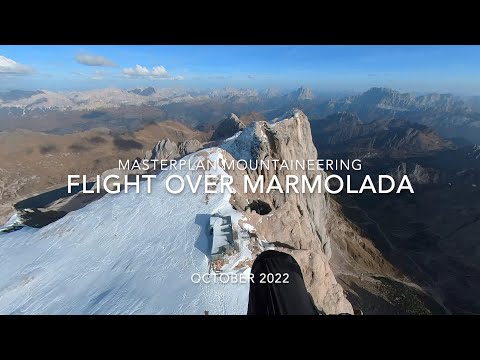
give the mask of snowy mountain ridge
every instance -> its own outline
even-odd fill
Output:
[[[249,284],[193,283],[190,276],[194,273],[203,274],[208,272],[208,241],[206,229],[211,214],[231,215],[235,227],[241,232],[242,213],[232,209],[229,203],[230,194],[209,194],[207,202],[204,194],[185,191],[175,196],[167,192],[164,183],[171,171],[167,171],[160,174],[152,183],[152,193],[147,195],[145,182],[139,194],[133,192],[114,195],[107,195],[82,209],[71,213],[59,220],[41,229],[27,228],[1,236],[0,249],[0,313],[8,314],[202,314],[207,310],[211,314],[242,314],[246,312]],[[241,261],[249,258],[248,244],[244,244],[239,253],[229,264],[231,269]],[[219,148],[204,150],[210,160],[214,161],[222,154]],[[179,170],[175,173],[181,176],[187,175],[188,169]],[[204,155],[196,154],[188,155],[201,161]],[[249,268],[245,267],[232,272],[249,272]]]
[[[209,194],[185,190],[175,196],[167,191],[165,180],[173,174],[194,179],[199,175],[213,174],[218,176],[227,172],[218,167],[208,170],[170,169],[159,174],[152,182],[151,192],[147,194],[147,183],[142,183],[140,194],[133,192],[107,195],[76,211],[40,229],[27,228],[0,235],[0,314],[205,314],[247,314],[249,282],[192,282],[192,274],[208,274],[210,251],[209,219],[212,214],[231,215],[233,229],[239,236],[239,250],[225,260],[220,269],[227,275],[248,275],[255,256],[264,250],[273,247],[292,254],[300,264],[309,291],[318,307],[327,313],[354,313],[329,265],[331,230],[338,229],[339,220],[333,203],[323,194],[245,194],[238,191]],[[307,117],[300,110],[293,110],[285,120],[275,119],[275,123],[254,122],[218,147],[200,150],[187,156],[184,160],[197,161],[242,158],[308,159],[317,157]],[[228,174],[234,179],[233,189],[241,189],[239,182],[245,175],[255,179],[259,173],[249,171],[229,170]],[[336,235],[353,230],[342,222],[343,228]],[[284,180],[286,172],[279,171],[276,175]]]

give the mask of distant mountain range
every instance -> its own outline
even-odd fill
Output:
[[[381,119],[366,123],[362,122],[356,115],[346,112],[340,112],[319,120],[311,121],[312,136],[319,152],[327,149],[337,151],[341,149],[347,152],[353,153],[357,156],[376,156],[380,155],[403,156],[427,153],[440,150],[450,149],[454,147],[453,143],[440,137],[435,130],[423,125],[399,119],[385,120]]]
[[[0,131],[19,127],[35,130],[63,132],[76,131],[71,125],[71,118],[89,116],[90,112],[100,111],[110,116],[95,120],[95,126],[101,125],[115,130],[120,122],[122,127],[132,131],[131,121],[140,122],[174,119],[203,131],[211,131],[222,118],[233,112],[239,116],[256,111],[269,120],[282,115],[292,107],[301,108],[310,119],[323,119],[332,114],[346,112],[356,115],[361,122],[366,123],[379,120],[404,119],[412,123],[419,123],[435,129],[442,136],[463,144],[470,143],[480,143],[480,116],[477,97],[460,98],[451,94],[429,94],[418,96],[385,88],[374,87],[361,94],[332,99],[316,95],[310,88],[302,87],[287,93],[274,89],[260,91],[253,89],[226,88],[201,91],[147,87],[128,90],[112,88],[76,92],[26,91],[15,90],[0,95]],[[39,130],[37,117],[50,118],[63,118],[55,123],[64,124],[64,128],[46,126]],[[88,130],[90,121],[81,120],[81,130]]]
[[[274,100],[290,103],[317,100],[315,106],[318,112],[325,113],[334,113],[344,111],[355,113],[361,118],[373,113],[384,114],[398,114],[411,112],[462,113],[471,113],[476,99],[472,98],[462,100],[450,94],[431,94],[419,96],[384,88],[372,88],[364,93],[339,99],[319,100],[310,88],[301,87],[291,92],[283,93],[274,89],[267,89],[260,92],[254,89],[223,88],[210,91],[191,91],[187,90],[147,87],[128,90],[113,88],[72,92],[32,91],[14,90],[4,93],[0,93],[0,108],[19,108],[30,111],[35,109],[68,110],[77,110],[105,108],[129,105],[143,105],[147,104],[160,106],[175,102],[194,102],[212,100],[235,102],[268,102]]]
[[[171,103],[186,102],[193,102],[213,100],[243,103],[250,102],[267,101],[271,99],[294,101],[312,100],[316,97],[311,89],[302,87],[296,90],[286,94],[274,89],[267,89],[260,92],[254,89],[225,88],[208,91],[194,91],[188,90],[147,87],[127,90],[112,88],[84,91],[58,92],[43,90],[32,91],[14,90],[4,93],[0,93],[0,108],[22,109],[28,111],[39,110],[56,110],[60,111],[75,110],[90,110],[103,108],[118,107],[128,105],[149,105],[160,106]]]
[[[468,112],[472,109],[463,101],[450,94],[432,94],[417,96],[407,93],[401,93],[392,89],[374,87],[359,95],[351,96],[338,100],[333,100],[328,103],[328,108],[332,110],[339,111],[362,112],[366,109],[381,109],[398,113],[412,111],[423,111],[450,112]]]
[[[34,91],[18,90],[11,90],[11,91],[0,93],[0,100],[5,101],[13,101],[31,97],[35,95],[41,94],[45,92],[38,90]]]

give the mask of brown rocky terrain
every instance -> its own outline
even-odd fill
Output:
[[[188,140],[203,142],[208,139],[208,134],[193,130],[184,125],[174,121],[164,121],[164,122],[148,124],[132,133],[119,134],[103,128],[94,129],[89,131],[60,135],[24,130],[6,131],[0,132],[0,174],[0,223],[4,222],[13,211],[12,204],[27,196],[66,184],[68,174],[84,174],[90,177],[101,174],[107,169],[118,167],[118,159],[133,159],[137,157],[143,158],[146,152],[151,150],[160,139],[169,139],[176,142]]]

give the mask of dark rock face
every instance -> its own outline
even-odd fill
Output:
[[[142,96],[148,96],[152,95],[156,93],[155,89],[152,87],[148,87],[144,89],[134,89],[127,92],[132,93]]]
[[[243,124],[235,114],[231,113],[229,117],[220,122],[218,126],[210,139],[214,141],[218,140],[225,139],[234,135],[238,132],[243,130],[245,128],[245,124]]]
[[[46,210],[42,211],[38,209],[25,209],[19,212],[22,224],[31,227],[40,228],[52,223],[65,216],[67,213],[64,211]]]

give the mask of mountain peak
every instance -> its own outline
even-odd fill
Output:
[[[360,95],[361,98],[367,101],[372,102],[379,102],[385,99],[393,99],[401,97],[410,97],[410,95],[408,94],[402,94],[398,91],[387,88],[381,87],[373,87],[368,90]]]
[[[227,118],[230,120],[235,122],[236,123],[241,123],[241,122],[237,115],[233,113],[230,113],[229,117]]]
[[[292,101],[301,100],[311,100],[315,98],[315,97],[312,90],[303,86],[285,95],[285,97],[289,100],[294,100]]]
[[[339,226],[332,226],[336,216],[334,201],[328,196],[316,192],[297,194],[293,192],[265,192],[261,191],[251,192],[236,191],[232,196],[231,202],[235,209],[245,213],[248,221],[256,230],[258,235],[270,242],[281,244],[287,249],[303,249],[299,251],[290,251],[298,261],[306,278],[311,279],[308,289],[317,305],[328,313],[353,312],[351,305],[344,296],[342,288],[331,274],[329,259],[331,255],[331,239],[335,236],[331,230]],[[297,109],[293,109],[274,122],[260,121],[252,123],[236,137],[227,140],[221,147],[237,161],[242,160],[252,163],[274,160],[280,163],[289,163],[317,160],[317,151],[313,143],[309,120],[303,112]],[[320,170],[292,166],[287,169],[271,166],[267,168],[258,167],[244,172],[236,171],[232,172],[234,189],[242,188],[243,176],[248,176],[254,181],[260,177],[267,179],[278,178],[282,183],[287,175],[294,175],[300,178],[304,177],[311,179],[317,176],[326,177],[326,173]],[[334,296],[325,296],[327,289]]]
[[[137,88],[129,91],[127,92],[142,96],[149,96],[155,94],[156,92],[155,88],[152,87],[148,87],[143,89],[141,88]]]
[[[276,97],[280,95],[280,93],[278,89],[271,88],[267,88],[261,92],[261,95],[265,97],[266,98],[271,98]]]
[[[240,120],[236,114],[230,112],[230,115],[220,122],[214,132],[211,138],[212,141],[224,139],[234,135],[238,132],[243,130],[245,128],[245,124]]]
[[[303,86],[298,89],[297,90],[297,99],[300,100],[311,100],[315,97],[312,90],[309,88],[303,87]]]
[[[372,93],[381,94],[387,94],[400,93],[397,91],[389,88],[381,87],[373,87],[364,92],[364,94],[374,94]]]

